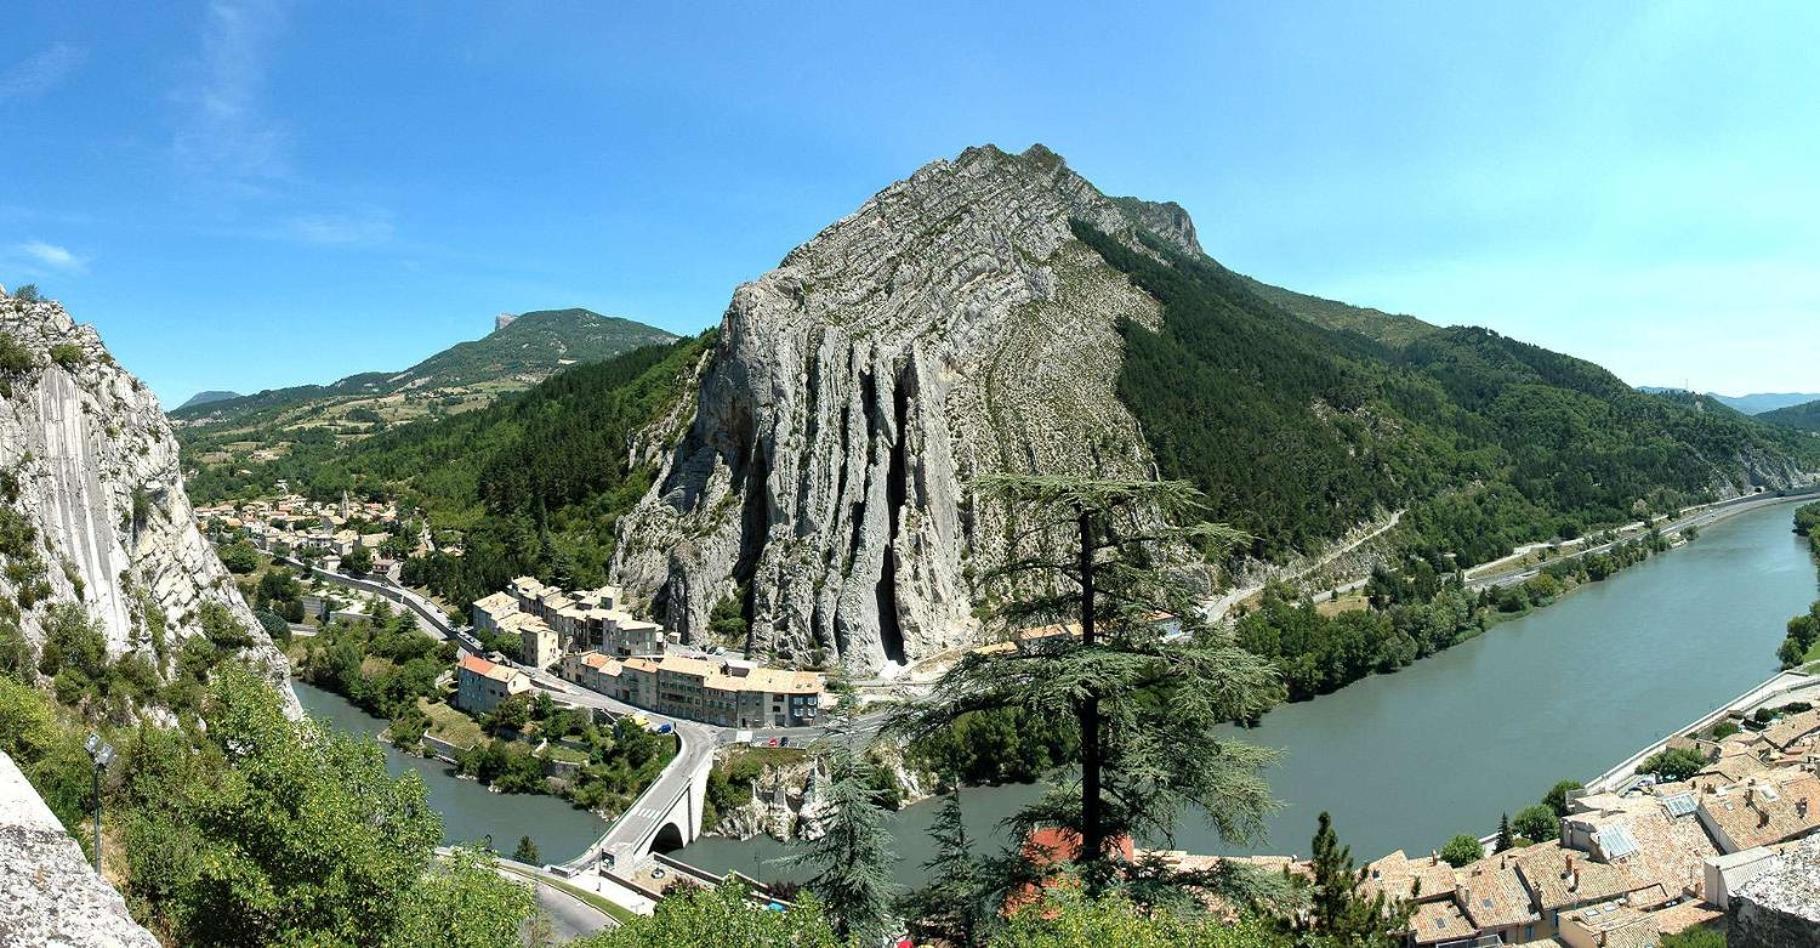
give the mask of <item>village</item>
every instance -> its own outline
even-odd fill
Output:
[[[531,675],[556,668],[563,679],[626,704],[667,716],[730,728],[789,728],[815,725],[830,699],[824,674],[768,667],[750,660],[689,646],[657,623],[637,618],[626,610],[622,591],[613,586],[570,592],[527,575],[470,605],[471,630],[478,642],[500,646],[487,654],[465,653],[456,667],[458,707],[476,718],[490,712],[505,698],[531,690]],[[344,494],[337,503],[313,501],[299,495],[196,508],[196,517],[207,535],[244,537],[256,547],[279,558],[315,559],[322,571],[355,573],[377,582],[398,583],[401,558],[387,552],[416,555],[435,547],[427,529],[411,529],[392,502],[354,503]],[[362,619],[371,614],[370,596],[312,591],[302,597],[304,616],[318,621]],[[507,642],[517,645],[513,655],[502,646]]]

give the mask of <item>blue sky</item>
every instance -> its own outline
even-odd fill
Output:
[[[1232,267],[1293,288],[1451,323],[1475,323],[1599,361],[1633,382],[1739,391],[1820,390],[1820,177],[1812,169],[1820,144],[1820,58],[1810,54],[1820,6],[1805,3],[1221,4],[730,3],[648,4],[386,2],[381,4],[223,0],[214,4],[9,4],[0,58],[0,283],[36,282],[102,331],[116,355],[172,405],[202,388],[254,390],[400,366],[489,329],[495,312],[578,305],[688,333],[717,321],[733,287],[918,165],[985,141],[1016,149],[1041,140],[1106,191],[1177,200],[1192,212],[1209,253]]]

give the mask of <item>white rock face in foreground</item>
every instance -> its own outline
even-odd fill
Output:
[[[7,909],[0,913],[0,945],[30,948],[53,946],[60,948],[159,948],[157,939],[133,922],[120,895],[91,869],[81,850],[9,757],[0,752],[0,901]]]
[[[114,362],[91,327],[76,325],[59,304],[0,297],[0,330],[28,352],[33,366],[3,378],[10,395],[0,390],[0,482],[0,503],[23,515],[36,530],[34,544],[50,594],[23,611],[20,621],[28,640],[41,647],[48,602],[78,602],[105,629],[110,657],[139,650],[168,677],[186,638],[202,634],[198,613],[205,600],[221,604],[247,629],[256,643],[241,656],[266,670],[294,708],[282,655],[272,646],[210,546],[198,530],[181,479],[178,446],[154,395]],[[149,614],[153,609],[165,619],[165,659],[156,657]],[[24,582],[0,573],[0,596],[19,603]],[[58,346],[66,364],[51,358]]]
[[[1156,326],[1158,305],[1072,235],[1069,219],[1080,219],[1133,245],[1139,224],[1198,255],[1192,224],[1180,207],[1110,200],[1038,145],[1019,156],[984,147],[926,166],[792,252],[777,269],[737,289],[701,382],[694,418],[647,498],[622,521],[615,580],[654,603],[674,630],[701,642],[714,604],[750,582],[754,653],[800,664],[819,658],[868,674],[966,643],[976,636],[974,584],[1004,557],[1008,513],[970,488],[978,475],[1000,472],[1149,476],[1153,466],[1139,430],[1113,390],[1122,360],[1121,319]]]

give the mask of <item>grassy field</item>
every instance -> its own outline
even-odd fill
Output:
[[[471,747],[482,739],[483,733],[479,723],[472,718],[444,702],[432,702],[424,698],[418,698],[418,706],[430,720],[431,724],[427,732],[431,736],[459,747]]]

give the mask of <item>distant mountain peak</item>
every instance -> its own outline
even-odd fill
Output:
[[[234,399],[242,397],[241,393],[225,390],[205,390],[194,395],[179,406],[178,410]]]
[[[493,331],[480,338],[458,343],[403,370],[358,373],[324,385],[297,386],[203,402],[193,400],[171,412],[175,417],[195,421],[230,421],[319,399],[388,394],[406,390],[461,388],[488,383],[508,383],[513,387],[525,387],[568,365],[604,360],[642,346],[671,343],[679,336],[627,318],[605,316],[579,306],[496,316]]]

